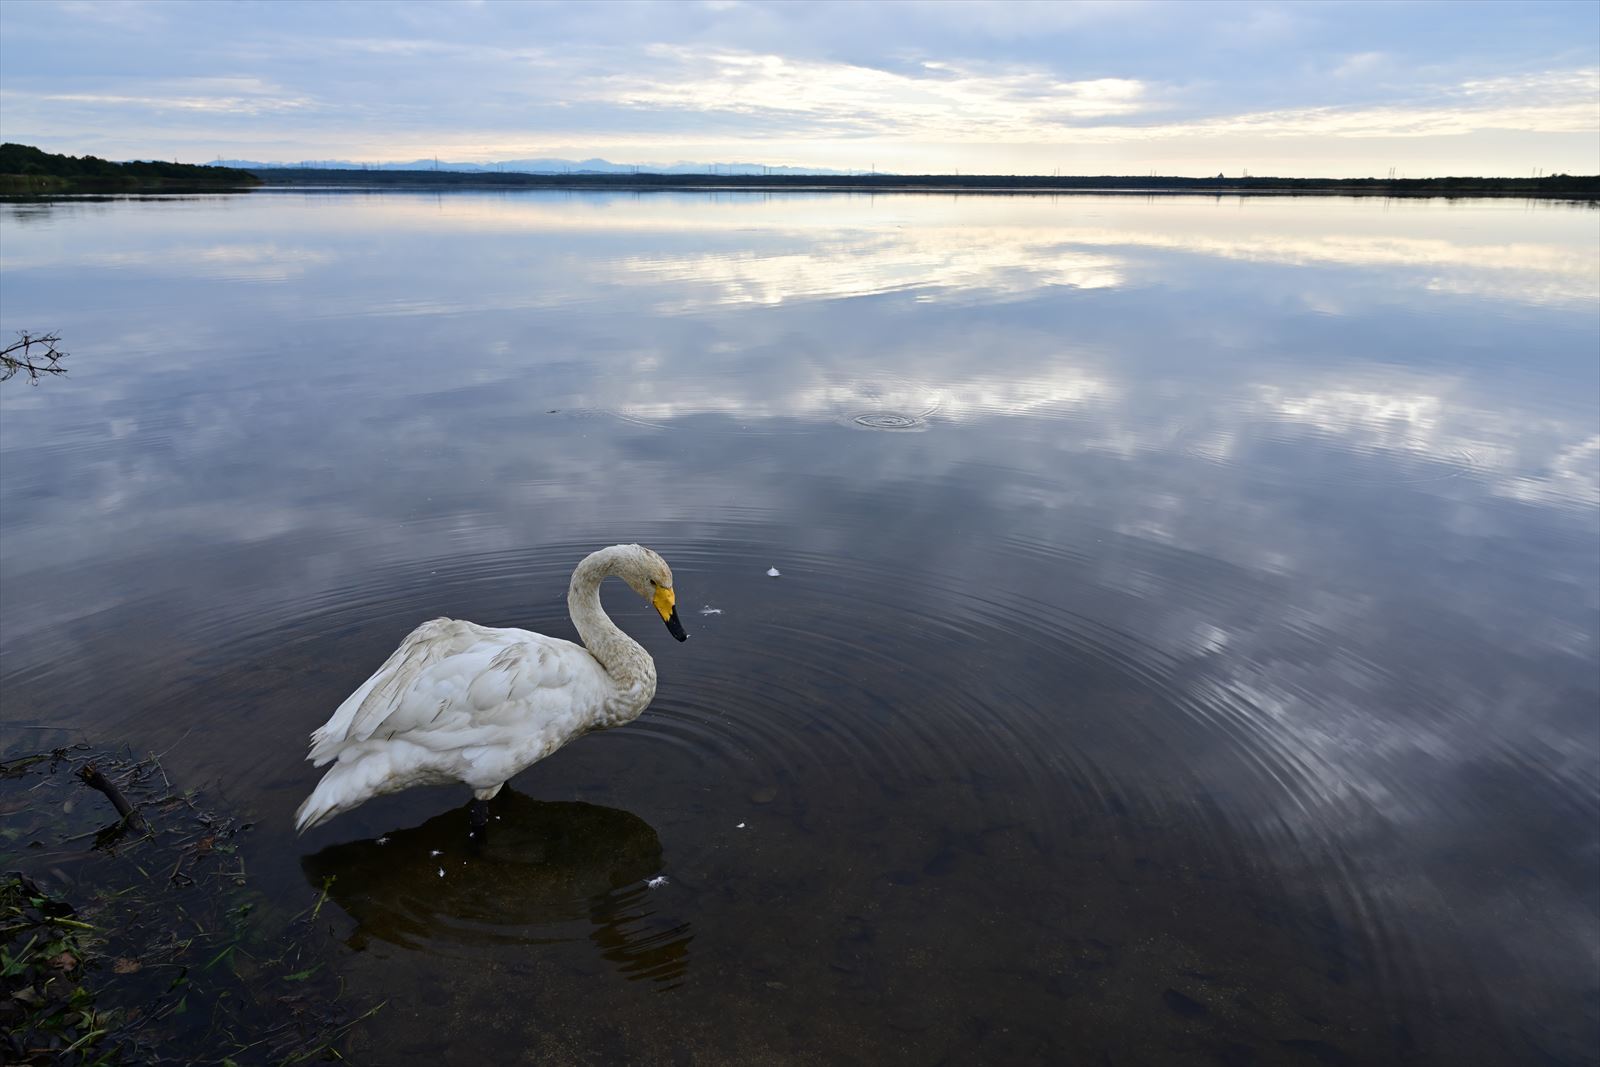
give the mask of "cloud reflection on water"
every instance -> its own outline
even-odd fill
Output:
[[[188,672],[163,660],[401,626],[425,611],[483,609],[558,624],[565,567],[580,543],[633,537],[676,547],[739,621],[738,577],[777,563],[789,589],[810,589],[808,633],[830,639],[859,627],[863,604],[891,621],[869,648],[968,701],[959,720],[923,715],[920,726],[896,702],[849,725],[924,773],[1009,759],[1024,794],[1080,774],[1157,810],[1216,813],[1279,867],[1324,885],[1332,862],[1354,906],[1387,923],[1426,913],[1482,916],[1470,879],[1441,875],[1485,827],[1542,876],[1493,875],[1498,899],[1516,904],[1475,937],[1567,990],[1595,938],[1572,884],[1589,856],[1600,749],[1585,701],[1599,659],[1593,263],[1585,210],[1294,201],[304,197],[134,206],[11,227],[4,242],[8,314],[55,317],[81,358],[66,381],[0,393],[5,641],[11,693],[47,692],[91,725],[105,710],[107,663],[159,677]],[[923,612],[936,589],[997,671],[1051,690],[1090,675],[1119,682],[1066,703],[1072,729],[1036,711],[1063,713],[1023,687],[1013,705],[960,672],[955,654],[920,662],[939,632]],[[199,247],[304,249],[302,274],[135,269],[138,256]],[[924,434],[868,434],[843,426],[853,412],[898,410],[928,422]],[[810,647],[746,606],[739,630],[764,648]],[[273,719],[262,747],[298,759],[299,724]],[[70,304],[60,277],[81,270],[99,288],[92,306]],[[758,739],[737,700],[717,732]],[[236,767],[240,781],[277,797],[262,766]],[[1469,299],[1435,284],[1441,278],[1488,283]],[[992,715],[993,733],[969,736],[970,711]],[[221,228],[225,240],[201,245],[195,232]]]

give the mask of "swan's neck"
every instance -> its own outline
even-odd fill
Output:
[[[607,706],[610,717],[624,721],[636,716],[653,697],[656,685],[654,662],[645,649],[616,626],[603,610],[599,596],[600,583],[614,573],[622,545],[593,552],[581,562],[573,573],[568,594],[569,613],[586,647],[616,684],[618,692],[614,707]]]

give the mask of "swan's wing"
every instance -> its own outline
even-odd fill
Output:
[[[453,748],[475,735],[509,725],[544,707],[571,711],[580,701],[568,691],[576,681],[595,682],[600,671],[597,662],[580,646],[520,630],[488,628],[457,620],[435,619],[416,628],[378,670],[341,704],[327,724],[312,734],[311,760],[319,767],[335,757],[346,746],[371,739],[402,735],[429,748],[432,740]]]

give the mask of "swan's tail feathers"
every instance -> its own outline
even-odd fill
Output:
[[[323,777],[310,795],[297,810],[295,818],[296,833],[300,834],[327,821],[337,815],[354,808],[377,794],[370,779],[372,768],[362,766],[365,760],[356,760],[348,762],[337,762]]]
[[[334,799],[327,795],[328,791],[324,787],[328,783],[326,778],[297,809],[295,817],[295,829],[297,834],[302,834],[307,830],[319,825],[331,818],[342,810]]]

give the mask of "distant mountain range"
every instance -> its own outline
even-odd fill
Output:
[[[681,161],[670,164],[621,164],[598,158],[571,160],[552,158],[510,160],[490,163],[451,162],[429,158],[405,162],[359,163],[342,160],[314,160],[275,162],[243,160],[217,160],[213,165],[249,170],[272,169],[307,169],[403,171],[433,170],[471,173],[592,174],[633,174],[820,175],[840,175],[851,173],[835,169],[777,166],[740,162],[709,163]]]

